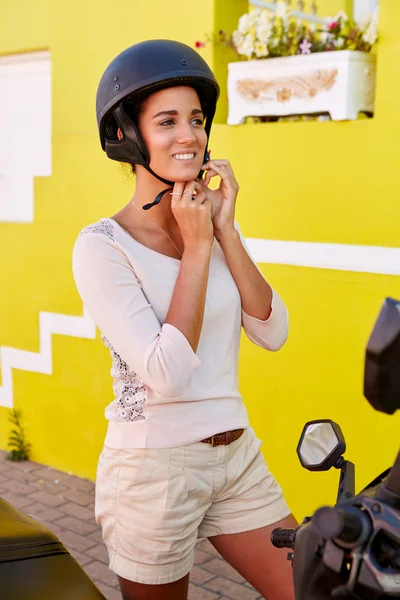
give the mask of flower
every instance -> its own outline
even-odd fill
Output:
[[[322,44],[326,44],[329,42],[331,42],[334,36],[330,33],[326,31],[323,31],[320,36],[320,40]]]
[[[372,14],[366,24],[365,30],[363,34],[363,40],[370,45],[374,45],[377,40],[378,36],[378,15],[376,12],[373,16]]]
[[[237,30],[235,30],[232,35],[232,39],[233,45],[237,48],[242,45],[244,40],[244,36]]]
[[[285,1],[281,0],[279,0],[276,7],[276,16],[278,19],[287,20],[289,16],[290,12],[289,6],[288,5]]]
[[[340,49],[344,46],[345,40],[341,37],[337,38],[339,39],[333,40],[333,44],[336,49]]]
[[[301,52],[301,54],[305,55],[311,53],[311,49],[312,45],[307,39],[304,39],[299,46],[299,48]]]
[[[334,18],[335,21],[343,20],[341,21],[345,22],[349,21],[349,18],[347,14],[342,10],[338,12],[338,13]]]
[[[264,10],[259,14],[258,21],[258,26],[261,27],[266,27],[264,28],[271,27],[272,29],[273,23],[273,14],[266,10]]]
[[[259,8],[255,8],[257,9],[252,9],[249,14],[249,28],[255,27],[256,26],[261,12]]]
[[[367,30],[367,31],[363,36],[363,40],[372,46],[376,42],[377,38],[377,31],[371,28]]]
[[[254,48],[255,54],[257,58],[267,57],[269,53],[268,48],[266,43],[258,42],[256,42]]]
[[[259,59],[267,57],[292,56],[298,54],[306,55],[317,52],[323,52],[335,50],[347,50],[369,52],[378,39],[378,24],[376,15],[371,15],[363,26],[357,25],[344,11],[340,11],[336,16],[329,19],[323,26],[315,26],[292,16],[290,10],[290,3],[286,0],[279,0],[275,5],[275,11],[271,9],[252,9],[240,17],[237,27],[231,34],[222,30],[223,35],[219,34],[219,42],[225,44],[234,49],[242,58],[251,59]],[[196,42],[196,48],[204,47],[202,41]],[[207,43],[213,39],[208,36]]]
[[[238,24],[238,30],[242,35],[246,35],[248,32],[251,26],[250,18],[249,14],[245,14],[240,17]]]
[[[268,23],[268,25],[263,25],[265,24],[259,25],[256,29],[256,35],[258,40],[265,43],[268,41],[271,36],[273,31],[273,27],[271,23]]]
[[[328,24],[326,28],[327,28],[328,31],[331,31],[337,29],[339,26],[339,22],[335,20]]]
[[[251,57],[254,51],[254,43],[253,38],[251,34],[247,34],[244,38],[242,43],[241,44],[238,48],[238,52],[243,55],[249,58]]]

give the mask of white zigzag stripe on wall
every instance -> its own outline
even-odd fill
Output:
[[[96,335],[96,327],[85,307],[82,316],[71,316],[54,313],[41,312],[39,316],[40,336],[40,352],[33,352],[7,347],[0,347],[0,361],[2,384],[0,388],[0,406],[13,408],[13,388],[12,369],[17,369],[50,375],[52,375],[53,369],[52,342],[52,335],[56,334],[82,338],[94,339]]]
[[[279,241],[251,238],[246,238],[246,242],[253,259],[259,263],[283,264],[295,266],[381,274],[400,275],[400,248],[388,248],[382,247],[283,241]],[[52,375],[52,335],[55,334],[92,339],[96,338],[96,327],[85,307],[82,317],[40,312],[40,353],[5,347],[0,348],[0,364],[3,384],[0,388],[0,406],[13,407],[12,368]]]

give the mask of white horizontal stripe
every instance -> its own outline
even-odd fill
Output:
[[[400,248],[395,248],[376,246],[369,246],[287,241],[280,241],[252,238],[245,239],[254,261],[262,263],[285,264],[297,266],[361,272],[396,275],[400,275]]]

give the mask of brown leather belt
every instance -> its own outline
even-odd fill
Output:
[[[216,434],[208,438],[201,440],[202,443],[208,443],[214,446],[224,445],[228,445],[240,438],[244,431],[244,429],[239,429]]]

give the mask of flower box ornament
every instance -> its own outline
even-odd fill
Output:
[[[333,120],[356,119],[360,110],[372,114],[374,109],[376,58],[370,51],[377,40],[377,15],[370,15],[362,26],[358,26],[342,11],[324,24],[316,26],[291,15],[288,2],[277,2],[276,11],[254,9],[240,18],[237,29],[229,36],[220,31],[221,41],[234,48],[242,60],[228,64],[228,125],[243,124],[245,117],[264,116],[278,117],[282,116],[329,113]]]

